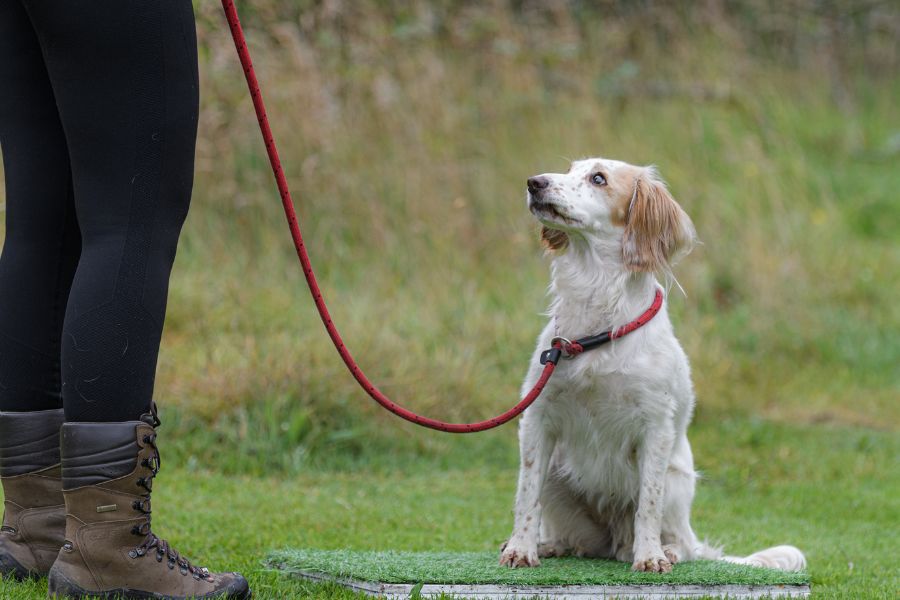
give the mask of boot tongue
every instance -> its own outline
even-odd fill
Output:
[[[140,416],[140,420],[146,423],[155,429],[157,427],[161,425],[161,421],[159,420],[157,410],[157,406],[155,402],[151,400],[149,412],[145,413]]]

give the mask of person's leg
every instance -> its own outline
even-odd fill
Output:
[[[4,578],[46,575],[64,541],[65,512],[60,479],[59,432],[63,419],[60,389],[60,339],[66,301],[80,250],[80,239],[72,199],[68,153],[53,94],[36,36],[25,10],[18,1],[0,2],[0,127],[0,150],[3,156],[6,197],[6,231],[0,261],[0,474],[4,495],[3,525],[0,529],[0,573]]]
[[[191,0],[91,0],[72,10],[69,1],[34,0],[25,2],[41,42],[66,135],[72,167],[76,210],[82,236],[82,252],[68,304],[63,333],[63,395],[67,422],[61,428],[62,477],[67,516],[67,540],[49,573],[50,596],[116,595],[120,597],[186,598],[248,598],[248,582],[235,573],[212,573],[192,565],[151,530],[150,489],[160,464],[152,402],[156,362],[165,313],[169,276],[191,193],[198,101],[196,42]]]
[[[3,157],[6,198],[6,230],[0,262],[0,411],[26,412],[61,408],[60,381],[60,339],[69,291],[80,253],[80,238],[74,210],[67,145],[39,45],[27,15],[17,0],[0,4],[0,112],[0,145]]]
[[[72,167],[76,211],[82,237],[82,251],[67,307],[62,341],[63,395],[67,421],[133,421],[148,410],[151,401],[171,269],[180,232],[190,201],[198,108],[197,57],[192,8],[189,1],[96,0],[79,4],[75,11],[68,2],[37,0],[25,3],[42,45],[66,136]]]

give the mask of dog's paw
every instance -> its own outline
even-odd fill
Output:
[[[673,565],[680,562],[680,558],[677,552],[675,544],[663,545],[663,551],[667,560]]]
[[[538,544],[537,554],[539,558],[550,557],[561,557],[566,556],[571,552],[558,542],[544,542]]]
[[[637,559],[633,562],[632,569],[634,571],[660,573],[670,573],[672,570],[672,563],[664,556],[652,556],[642,559]]]
[[[511,568],[532,567],[536,567],[540,565],[540,561],[538,557],[537,547],[530,547],[526,544],[521,543],[511,539],[502,546],[499,564]]]

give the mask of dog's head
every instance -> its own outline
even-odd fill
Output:
[[[631,271],[666,271],[675,260],[690,251],[696,238],[692,221],[670,194],[654,168],[636,166],[613,160],[598,158],[575,161],[567,173],[547,173],[529,178],[527,182],[527,196],[528,208],[542,224],[542,238],[549,249],[558,251],[565,249],[572,238],[577,236],[589,242],[593,240],[609,241],[620,240],[622,264]]]

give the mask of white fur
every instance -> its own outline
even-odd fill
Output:
[[[521,460],[513,533],[501,551],[500,563],[513,567],[539,565],[539,556],[573,555],[611,558],[632,563],[634,569],[668,573],[674,562],[705,558],[795,570],[806,567],[802,552],[788,545],[772,548],[744,558],[722,557],[721,551],[697,539],[690,524],[690,511],[697,477],[686,432],[692,415],[694,399],[688,360],[675,336],[665,305],[648,324],[619,340],[560,363],[541,397],[523,414],[519,431]],[[549,321],[541,334],[523,388],[523,394],[533,387],[542,369],[537,358],[556,334],[573,339],[623,326],[648,308],[659,285],[653,273],[628,269],[623,258],[624,224],[616,216],[616,208],[634,203],[613,196],[635,188],[642,177],[660,183],[654,171],[611,160],[593,159],[575,162],[567,174],[543,174],[550,182],[538,199],[529,193],[529,207],[544,225],[567,232],[570,245],[553,259]],[[590,181],[594,172],[602,172],[609,185],[596,185]],[[678,225],[693,238],[693,227],[686,215]]]

